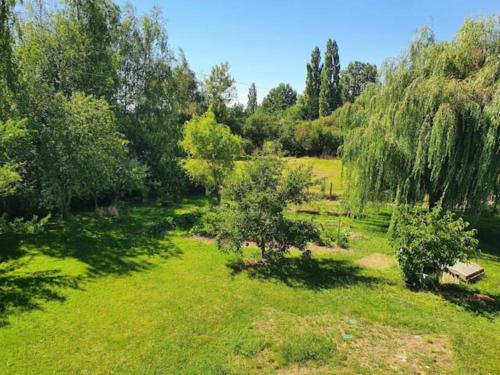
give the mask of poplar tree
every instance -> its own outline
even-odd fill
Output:
[[[307,64],[307,68],[306,85],[304,95],[305,105],[307,117],[310,119],[314,119],[318,117],[319,111],[319,97],[321,81],[321,69],[322,71],[320,51],[318,47],[315,47],[312,52],[311,57],[311,61]]]
[[[249,89],[248,95],[247,112],[251,113],[255,113],[257,109],[257,92],[256,88],[255,83],[252,83]]]
[[[326,116],[332,113],[334,105],[335,95],[335,84],[333,79],[334,71],[334,67],[333,54],[336,43],[329,38],[326,44],[325,60],[323,64],[323,69],[321,72],[321,85],[319,91],[319,116]],[[338,53],[337,56],[338,59]]]

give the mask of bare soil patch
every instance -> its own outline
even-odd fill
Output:
[[[388,269],[392,267],[395,263],[394,259],[390,256],[384,254],[378,253],[373,253],[357,261],[358,264],[364,267],[373,269],[382,270]]]
[[[416,333],[388,326],[331,315],[316,315],[300,316],[271,309],[266,309],[262,317],[251,325],[260,338],[259,344],[251,355],[231,355],[229,361],[230,367],[236,371],[241,370],[248,373],[309,374],[352,374],[355,368],[355,373],[400,374],[446,374],[451,372],[453,367],[451,346],[449,340],[443,336]],[[312,336],[330,344],[332,349],[328,358],[319,361],[314,359],[285,364],[280,359],[283,347],[295,342],[301,343],[304,337]]]

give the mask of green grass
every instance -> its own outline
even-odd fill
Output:
[[[206,202],[204,198],[184,200],[171,209],[152,203],[131,207],[115,219],[98,218],[91,214],[75,214],[65,223],[55,223],[42,235],[2,237],[0,254],[8,260],[0,264],[0,374],[164,374],[168,373],[207,374],[296,372],[301,373],[441,373],[500,373],[500,335],[499,304],[474,304],[466,298],[474,290],[500,299],[500,266],[497,242],[500,217],[492,216],[480,220],[480,237],[484,252],[476,261],[486,269],[486,277],[474,285],[451,287],[439,292],[413,292],[405,289],[396,265],[380,270],[360,266],[357,261],[372,253],[393,254],[385,234],[391,214],[388,208],[371,207],[366,216],[357,220],[341,218],[354,232],[350,252],[315,255],[310,262],[291,255],[283,264],[265,267],[243,265],[232,255],[219,252],[213,244],[200,242],[186,236],[187,227],[164,233],[150,230],[160,218],[171,215],[179,222],[189,212]],[[317,214],[314,220],[335,223],[339,218]],[[255,249],[246,249],[246,256],[255,256]],[[292,212],[292,216],[311,216]]]

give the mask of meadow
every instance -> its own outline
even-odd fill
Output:
[[[282,264],[263,267],[241,260],[233,254],[220,252],[212,241],[189,237],[191,212],[208,204],[206,197],[190,197],[168,207],[152,202],[122,208],[118,218],[101,218],[90,212],[74,213],[65,221],[53,221],[45,233],[29,235],[10,234],[2,240],[3,261],[0,265],[0,374],[41,374],[64,373],[97,374],[237,374],[268,373],[287,374],[358,373],[491,374],[500,373],[500,324],[499,315],[500,285],[500,254],[497,243],[500,233],[500,216],[485,216],[477,222],[482,253],[475,261],[485,268],[486,276],[473,285],[447,285],[436,291],[414,292],[404,287],[387,234],[391,210],[386,206],[370,206],[365,216],[355,219],[324,214],[314,215],[292,210],[290,216],[312,218],[319,223],[349,225],[352,233],[349,248],[314,252],[309,261],[292,252]],[[342,194],[340,161],[308,158],[301,161],[312,164],[317,177],[325,177],[334,183],[334,194]],[[496,298],[496,303],[473,303],[468,298],[475,291]],[[157,223],[167,216],[173,217],[177,225],[171,230],[155,230]],[[244,252],[245,260],[257,256],[257,250],[249,247]]]

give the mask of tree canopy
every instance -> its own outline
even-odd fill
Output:
[[[444,206],[458,209],[481,210],[489,201],[498,199],[500,163],[499,117],[500,99],[500,37],[500,24],[498,16],[481,20],[467,20],[452,42],[435,43],[433,34],[427,29],[422,29],[399,62],[385,64],[382,84],[369,86],[354,103],[345,105],[340,116],[342,127],[347,130],[343,152],[350,201],[354,208],[360,208],[369,200],[388,200],[398,203],[419,203],[427,200],[431,207],[441,200]]]
[[[295,104],[297,99],[297,93],[289,84],[281,83],[276,87],[270,90],[262,102],[262,108],[267,112],[273,113],[282,111]]]
[[[181,145],[188,156],[183,163],[184,168],[194,181],[202,184],[206,189],[207,193],[215,191],[219,195],[224,178],[233,170],[235,160],[241,153],[242,141],[240,137],[232,134],[230,130],[226,125],[217,123],[214,112],[209,111],[201,116],[195,117],[185,124]]]

